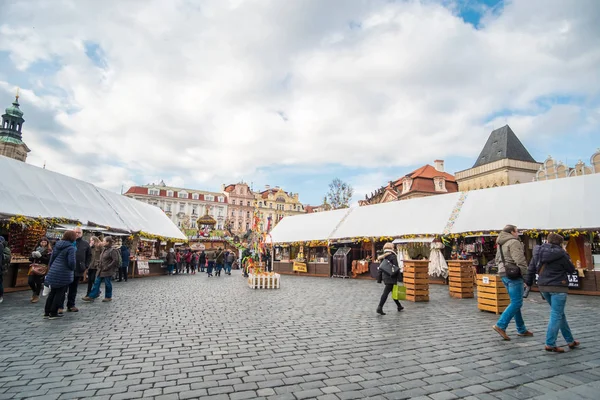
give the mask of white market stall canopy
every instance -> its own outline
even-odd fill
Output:
[[[2,174],[0,181],[0,216],[21,215],[34,218],[62,218],[87,224],[93,224],[131,232],[143,232],[153,235],[177,239],[186,239],[184,235],[160,209],[97,187],[89,183],[5,157],[0,156],[0,170]]]
[[[338,225],[349,212],[354,209],[340,209],[331,211],[292,216],[284,218],[279,222],[271,232],[272,243],[287,243],[318,240],[326,240],[331,236]]]
[[[450,232],[455,233],[498,231],[508,224],[516,225],[519,230],[526,230],[591,229],[600,228],[600,207],[597,202],[600,197],[600,174],[593,174],[584,176],[572,177],[507,186],[468,192],[466,199]]]
[[[379,237],[400,237],[410,235],[443,235],[461,233],[498,231],[508,224],[514,224],[521,230],[595,229],[600,228],[600,207],[597,202],[600,197],[600,174],[521,184],[461,193],[454,193],[347,209],[284,218],[271,232],[274,243],[287,243],[301,241]]]

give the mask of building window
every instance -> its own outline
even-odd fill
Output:
[[[206,195],[204,196],[206,201],[214,201],[214,196],[212,195]]]
[[[247,206],[251,206],[251,202],[249,200],[247,203]]]
[[[246,222],[246,230],[250,229],[249,228],[249,222]]]
[[[166,205],[166,210],[167,212],[171,212],[171,205],[172,204],[168,203]]]
[[[160,190],[156,189],[148,189],[148,194],[152,196],[159,196],[160,194]]]
[[[272,208],[273,203],[269,203],[269,208],[273,209]]]
[[[172,190],[168,190],[167,192],[167,196],[169,197],[173,197],[174,193]]]
[[[232,211],[231,216],[234,217],[235,217],[235,211]]]
[[[232,205],[235,205],[237,203],[235,202],[237,201],[233,200],[231,201]]]
[[[178,198],[180,198],[187,199],[188,197],[188,193],[186,192],[179,192],[178,194]]]
[[[192,195],[192,199],[195,200],[199,200],[199,194],[197,193],[193,193]]]
[[[224,201],[224,197],[220,196],[218,198],[218,202],[219,202],[223,203]]]
[[[197,205],[193,205],[192,208],[192,215],[196,215],[197,213]]]
[[[179,208],[179,212],[184,212],[185,210],[185,205],[184,203],[180,203]]]

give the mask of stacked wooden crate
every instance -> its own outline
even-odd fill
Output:
[[[466,261],[452,260],[448,261],[449,275],[449,292],[451,297],[458,298],[474,298],[474,287],[473,276],[472,261]]]
[[[489,311],[498,314],[502,313],[510,303],[510,299],[507,291],[502,281],[500,276],[496,275],[482,274],[477,274],[477,288],[478,308],[482,311]]]
[[[404,283],[406,287],[406,299],[415,302],[429,302],[429,279],[428,268],[429,262],[426,260],[404,260]]]

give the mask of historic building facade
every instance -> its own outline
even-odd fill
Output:
[[[484,147],[472,168],[455,173],[460,191],[466,191],[530,182],[534,180],[541,165],[530,154],[507,124],[503,127],[492,131]]]
[[[359,205],[363,206],[368,205],[428,196],[456,192],[458,191],[458,186],[454,176],[444,172],[444,160],[434,160],[434,167],[428,164],[394,181],[390,181],[387,185],[366,196],[364,200],[359,200]]]
[[[131,198],[159,207],[170,217],[173,222],[183,230],[192,229],[197,229],[196,222],[198,218],[208,214],[217,221],[215,229],[224,229],[228,210],[228,200],[226,194],[189,189],[169,187],[162,181],[158,184],[152,184],[141,186],[130,187],[124,195]]]
[[[286,192],[279,187],[271,188],[267,186],[265,190],[260,192],[255,192],[255,205],[260,217],[261,230],[267,232],[271,230],[280,220],[286,216],[296,215],[305,213],[304,206],[299,200],[299,195],[296,193],[290,193]]]
[[[228,215],[225,224],[233,234],[240,235],[246,233],[252,226],[252,217],[254,212],[255,202],[255,196],[248,184],[242,182],[235,184],[224,185],[222,189],[223,193],[228,197]]]
[[[30,150],[26,144],[22,141],[22,126],[25,121],[23,118],[23,113],[20,109],[19,98],[18,92],[15,100],[10,107],[6,108],[5,112],[2,116],[2,123],[0,126],[0,155],[4,156],[25,162],[28,154]]]
[[[546,180],[558,179],[562,178],[600,173],[600,149],[590,157],[590,166],[586,165],[581,159],[574,167],[570,167],[561,162],[556,162],[550,155],[542,164],[536,175],[535,180],[539,181]]]

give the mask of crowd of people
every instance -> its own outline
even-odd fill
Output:
[[[235,253],[226,249],[219,248],[215,250],[201,251],[197,251],[190,249],[177,249],[171,248],[165,256],[165,263],[167,267],[167,274],[169,275],[202,273],[206,272],[208,277],[221,276],[221,271],[226,275],[231,275],[232,268],[237,267],[238,261]]]

